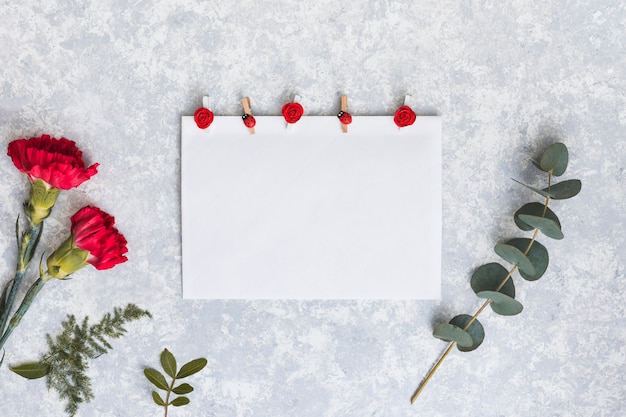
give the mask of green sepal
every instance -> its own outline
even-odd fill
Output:
[[[174,393],[179,395],[183,394],[187,394],[193,391],[194,389],[192,386],[186,383],[184,383],[172,389]]]
[[[510,273],[501,265],[497,263],[488,263],[477,268],[473,274],[470,283],[473,290],[476,294],[483,291],[496,291],[501,285],[500,292],[514,298],[515,296],[515,287],[512,279],[510,276],[503,285],[501,284]]]
[[[552,220],[547,218],[535,216],[524,214],[519,215],[520,220],[529,225],[540,230],[545,236],[558,240],[563,239],[564,236],[560,228],[559,224]]]
[[[532,263],[524,253],[516,247],[508,244],[495,244],[494,250],[498,255],[507,261],[515,265],[522,271],[533,276],[537,273]]]
[[[547,269],[549,262],[549,257],[547,249],[542,244],[535,240],[526,255],[533,265],[535,269],[535,274],[531,275],[521,270],[519,272],[522,277],[523,278],[528,281],[535,281],[542,277]],[[521,252],[526,252],[531,241],[529,238],[516,238],[507,242],[507,244],[517,247]]]
[[[176,376],[177,368],[177,364],[174,356],[171,352],[166,349],[164,349],[160,357],[161,364],[164,370],[169,376],[173,378]]]
[[[475,319],[469,327],[465,330],[468,323],[472,320],[471,316],[463,314],[454,317],[447,323],[441,323],[433,330],[433,336],[448,342],[455,342],[460,351],[466,352],[474,350],[481,344],[484,339],[484,330],[479,321]]]
[[[534,227],[523,222],[518,216],[522,214],[531,215],[539,217],[544,217],[552,220],[557,223],[560,229],[561,225],[560,222],[556,214],[548,207],[541,203],[536,202],[532,202],[524,205],[514,214],[514,220],[516,224],[521,230],[525,231],[529,231],[534,229]]]
[[[182,396],[174,399],[170,404],[177,407],[185,405],[190,403],[190,402],[189,398]]]
[[[513,298],[501,292],[491,291],[482,291],[476,294],[480,298],[487,299],[491,300],[490,306],[495,313],[506,316],[510,316],[519,314],[523,309],[523,305]]]
[[[555,176],[560,176],[566,171],[568,163],[568,148],[562,143],[554,143],[545,150],[542,155],[539,162],[539,166],[543,171],[548,172]]]
[[[59,189],[50,186],[40,179],[36,179],[31,183],[30,196],[29,201],[24,204],[24,210],[32,226],[36,226],[49,216],[52,209],[55,204],[59,194]]]
[[[10,367],[10,370],[26,379],[37,379],[41,378],[45,376],[50,372],[51,368],[49,364],[41,362],[33,362],[31,363],[27,363],[14,367]]]
[[[556,200],[562,200],[571,198],[577,195],[581,191],[582,185],[581,181],[577,179],[571,179],[551,185],[549,188],[544,188],[542,191],[549,193],[550,197]]]
[[[178,379],[187,377],[196,373],[203,369],[207,365],[207,360],[204,358],[199,358],[191,361],[182,366],[176,377]]]
[[[152,396],[153,400],[157,405],[161,406],[165,406],[165,402],[161,397],[156,391],[152,391]]]
[[[168,390],[169,387],[164,376],[160,372],[155,369],[151,368],[144,369],[144,373],[147,379],[153,384],[157,387],[164,390]]]

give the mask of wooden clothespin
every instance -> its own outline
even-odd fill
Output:
[[[242,99],[242,104],[244,111],[242,118],[245,126],[249,128],[250,134],[255,134],[254,126],[256,125],[256,121],[253,115],[251,108],[250,99],[247,97]]]
[[[352,117],[348,111],[348,101],[347,96],[343,95],[341,98],[341,110],[337,115],[341,123],[343,133],[348,133],[348,126],[352,121]]]

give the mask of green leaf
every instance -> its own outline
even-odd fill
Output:
[[[182,367],[176,376],[177,379],[184,378],[194,374],[200,371],[206,366],[207,362],[206,358],[199,358],[191,361],[182,366]]]
[[[537,188],[527,185],[517,180],[513,179],[513,181],[514,181],[535,192],[543,196],[543,197],[552,198],[552,195],[544,190],[541,190]]]
[[[481,344],[484,339],[484,329],[478,320],[474,320],[470,326],[465,331],[465,328],[472,318],[470,315],[459,315],[450,320],[449,323],[441,323],[434,329],[433,334],[434,337],[450,342],[456,342],[458,349],[465,352],[474,350]]]
[[[547,218],[535,216],[524,214],[519,215],[520,220],[529,225],[540,230],[543,234],[554,239],[560,240],[564,237],[559,224],[552,220]]]
[[[160,406],[165,406],[165,402],[164,401],[161,397],[156,391],[152,391],[152,397],[155,403]]]
[[[164,376],[158,371],[152,368],[147,368],[143,370],[147,379],[157,387],[164,390],[168,390],[169,387]]]
[[[41,378],[45,376],[49,373],[51,369],[50,365],[42,362],[34,362],[30,363],[26,363],[15,367],[10,367],[10,370],[19,375],[27,379],[37,379]]]
[[[582,185],[581,181],[576,179],[571,179],[573,180],[568,180],[558,183],[552,185],[548,188],[544,188],[542,191],[550,193],[552,199],[561,200],[568,199],[573,197],[577,195],[581,190]]]
[[[466,352],[474,350],[480,346],[484,339],[485,334],[484,329],[480,322],[476,319],[472,320],[472,316],[462,314],[455,317],[451,319],[449,323],[457,326],[463,329],[472,321],[472,324],[467,328],[466,332],[471,336],[472,340],[472,346],[468,347],[462,346],[457,346],[458,349],[463,352]]]
[[[513,298],[507,295],[500,292],[492,291],[483,291],[476,294],[479,298],[489,299],[493,301],[489,304],[495,313],[502,315],[509,316],[519,314],[523,309],[523,305]]]
[[[483,291],[495,291],[502,283],[509,273],[503,266],[497,263],[489,263],[478,267],[473,274],[470,283],[473,290],[476,294]],[[515,296],[515,289],[513,281],[510,276],[500,290],[500,292],[514,298]]]
[[[535,240],[526,255],[535,268],[535,275],[530,275],[525,272],[520,270],[520,274],[525,280],[534,281],[542,277],[547,269],[549,262],[549,257],[547,249],[542,244]],[[516,238],[507,242],[507,244],[517,247],[521,252],[526,252],[531,240],[526,238]]]
[[[185,405],[190,403],[190,402],[189,398],[182,396],[174,399],[170,404],[177,407]]]
[[[536,273],[535,269],[533,265],[526,255],[516,247],[506,244],[496,244],[494,248],[495,252],[501,257],[507,261],[518,266],[519,269],[530,275],[535,275]]]
[[[556,214],[548,207],[541,203],[536,202],[532,202],[524,205],[516,212],[514,216],[514,220],[516,224],[521,230],[525,231],[529,231],[534,229],[534,227],[525,223],[519,219],[519,214],[524,214],[531,215],[539,217],[544,217],[552,220],[558,224],[560,229],[560,222]]]
[[[176,376],[177,368],[177,364],[174,355],[165,348],[160,357],[161,364],[164,370],[169,376],[173,378]]]
[[[459,327],[448,323],[441,323],[435,327],[433,332],[433,336],[447,342],[455,342],[459,346],[468,347],[472,346],[473,342],[472,337],[466,331]]]
[[[555,176],[560,176],[565,172],[568,164],[568,148],[562,143],[555,143],[545,150],[540,159],[540,167],[543,171],[552,173]]]
[[[187,394],[193,391],[194,389],[192,386],[186,383],[184,383],[176,387],[172,390],[174,393],[179,395],[183,394]]]

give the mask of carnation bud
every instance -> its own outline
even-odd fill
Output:
[[[60,190],[51,186],[39,179],[35,179],[31,184],[30,195],[28,202],[24,204],[24,209],[26,214],[29,219],[32,226],[37,226],[50,215],[52,208],[55,204]]]
[[[83,250],[75,246],[73,236],[70,236],[67,240],[60,245],[57,249],[47,260],[48,275],[58,279],[64,279],[81,268],[88,264],[86,261],[90,251]]]

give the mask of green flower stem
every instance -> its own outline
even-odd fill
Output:
[[[0,316],[0,332],[4,332],[7,324],[7,321],[13,306],[17,292],[20,286],[26,270],[36,249],[43,227],[43,222],[34,226],[31,222],[29,231],[23,234],[20,241],[18,233],[18,250],[19,254],[16,269],[16,273],[11,285],[3,310]],[[17,232],[17,224],[16,229]]]
[[[24,315],[28,310],[36,297],[47,281],[47,276],[37,279],[28,290],[21,304],[9,322],[8,326],[1,339],[0,340],[0,349],[2,348],[15,328],[19,325]]]
[[[451,342],[424,379],[418,388],[412,396],[410,400],[411,404],[413,404],[421,393],[433,375],[452,350],[456,343],[455,341]],[[466,332],[482,312],[489,306],[492,300],[488,298],[472,317],[463,329]],[[495,291],[499,292],[517,269],[517,265],[514,265],[507,275],[502,281]],[[536,228],[532,237],[523,255],[527,255],[531,249],[539,232],[539,228]],[[545,217],[550,199],[550,198],[546,196],[542,216]],[[550,190],[552,173],[548,172],[548,193]]]

